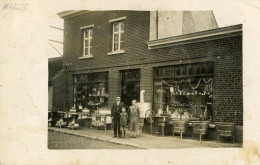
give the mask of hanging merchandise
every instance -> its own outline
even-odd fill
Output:
[[[207,82],[203,77],[204,84],[205,82],[206,84],[210,82],[210,81],[214,79],[210,78]]]
[[[169,84],[165,81],[163,80],[162,80],[162,84],[166,84],[168,86],[173,86]]]
[[[179,85],[177,89],[180,94],[184,92],[185,90],[186,89],[181,90],[179,89]]]
[[[188,79],[189,84],[191,88],[195,90],[196,89],[197,89],[200,84],[201,80],[201,78],[198,83],[194,88],[191,84],[190,79]]]
[[[211,88],[212,86],[212,80],[214,79],[210,78],[207,82],[204,78],[202,79],[200,79],[197,85],[194,87],[191,85],[190,79],[188,79],[189,84],[191,88],[195,90],[196,89],[197,89],[200,84],[201,80],[205,81],[203,82],[207,84],[207,83],[211,82]]]

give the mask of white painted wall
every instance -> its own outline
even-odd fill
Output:
[[[213,13],[212,11],[158,11],[158,15],[156,11],[154,11],[150,13],[150,40],[153,40],[165,38],[186,34],[213,29],[218,28],[218,26]]]
[[[173,36],[182,35],[182,23],[183,19],[182,14],[183,16],[183,11],[159,11],[158,14],[158,39],[171,37]]]

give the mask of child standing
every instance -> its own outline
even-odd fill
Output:
[[[121,137],[125,139],[126,129],[127,124],[128,114],[127,115],[126,110],[123,106],[122,111],[120,114],[120,125],[123,136],[124,137]]]

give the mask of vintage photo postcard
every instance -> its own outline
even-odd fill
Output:
[[[48,1],[2,1],[0,6],[1,34],[1,82],[0,86],[1,102],[0,106],[1,120],[0,164],[132,164],[136,162],[143,164],[254,164],[260,163],[259,123],[258,84],[259,77],[258,52],[259,41],[260,9],[260,4],[255,1],[241,2],[243,1],[191,1],[194,3],[172,1],[151,3],[150,1],[140,2],[140,8],[129,2],[120,7],[110,3],[123,3],[118,1],[101,2],[87,1],[72,2]]]

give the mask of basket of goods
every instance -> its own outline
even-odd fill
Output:
[[[71,108],[70,111],[72,113],[76,113],[76,109],[75,108]]]
[[[201,137],[202,135],[206,135],[208,131],[209,121],[194,121],[192,122],[193,130],[193,134],[199,134],[200,136],[200,140],[201,142]]]
[[[59,121],[58,120],[55,126],[61,128],[62,128],[66,127],[67,123],[65,122],[64,121],[62,117],[61,117]]]
[[[79,129],[80,128],[79,124],[75,122],[75,117],[73,117],[72,121],[69,123],[67,127],[71,129]]]
[[[219,138],[220,136],[225,137],[232,137],[232,141],[234,142],[235,125],[235,123],[223,122],[215,122],[216,126],[217,134],[217,142],[219,142]]]

